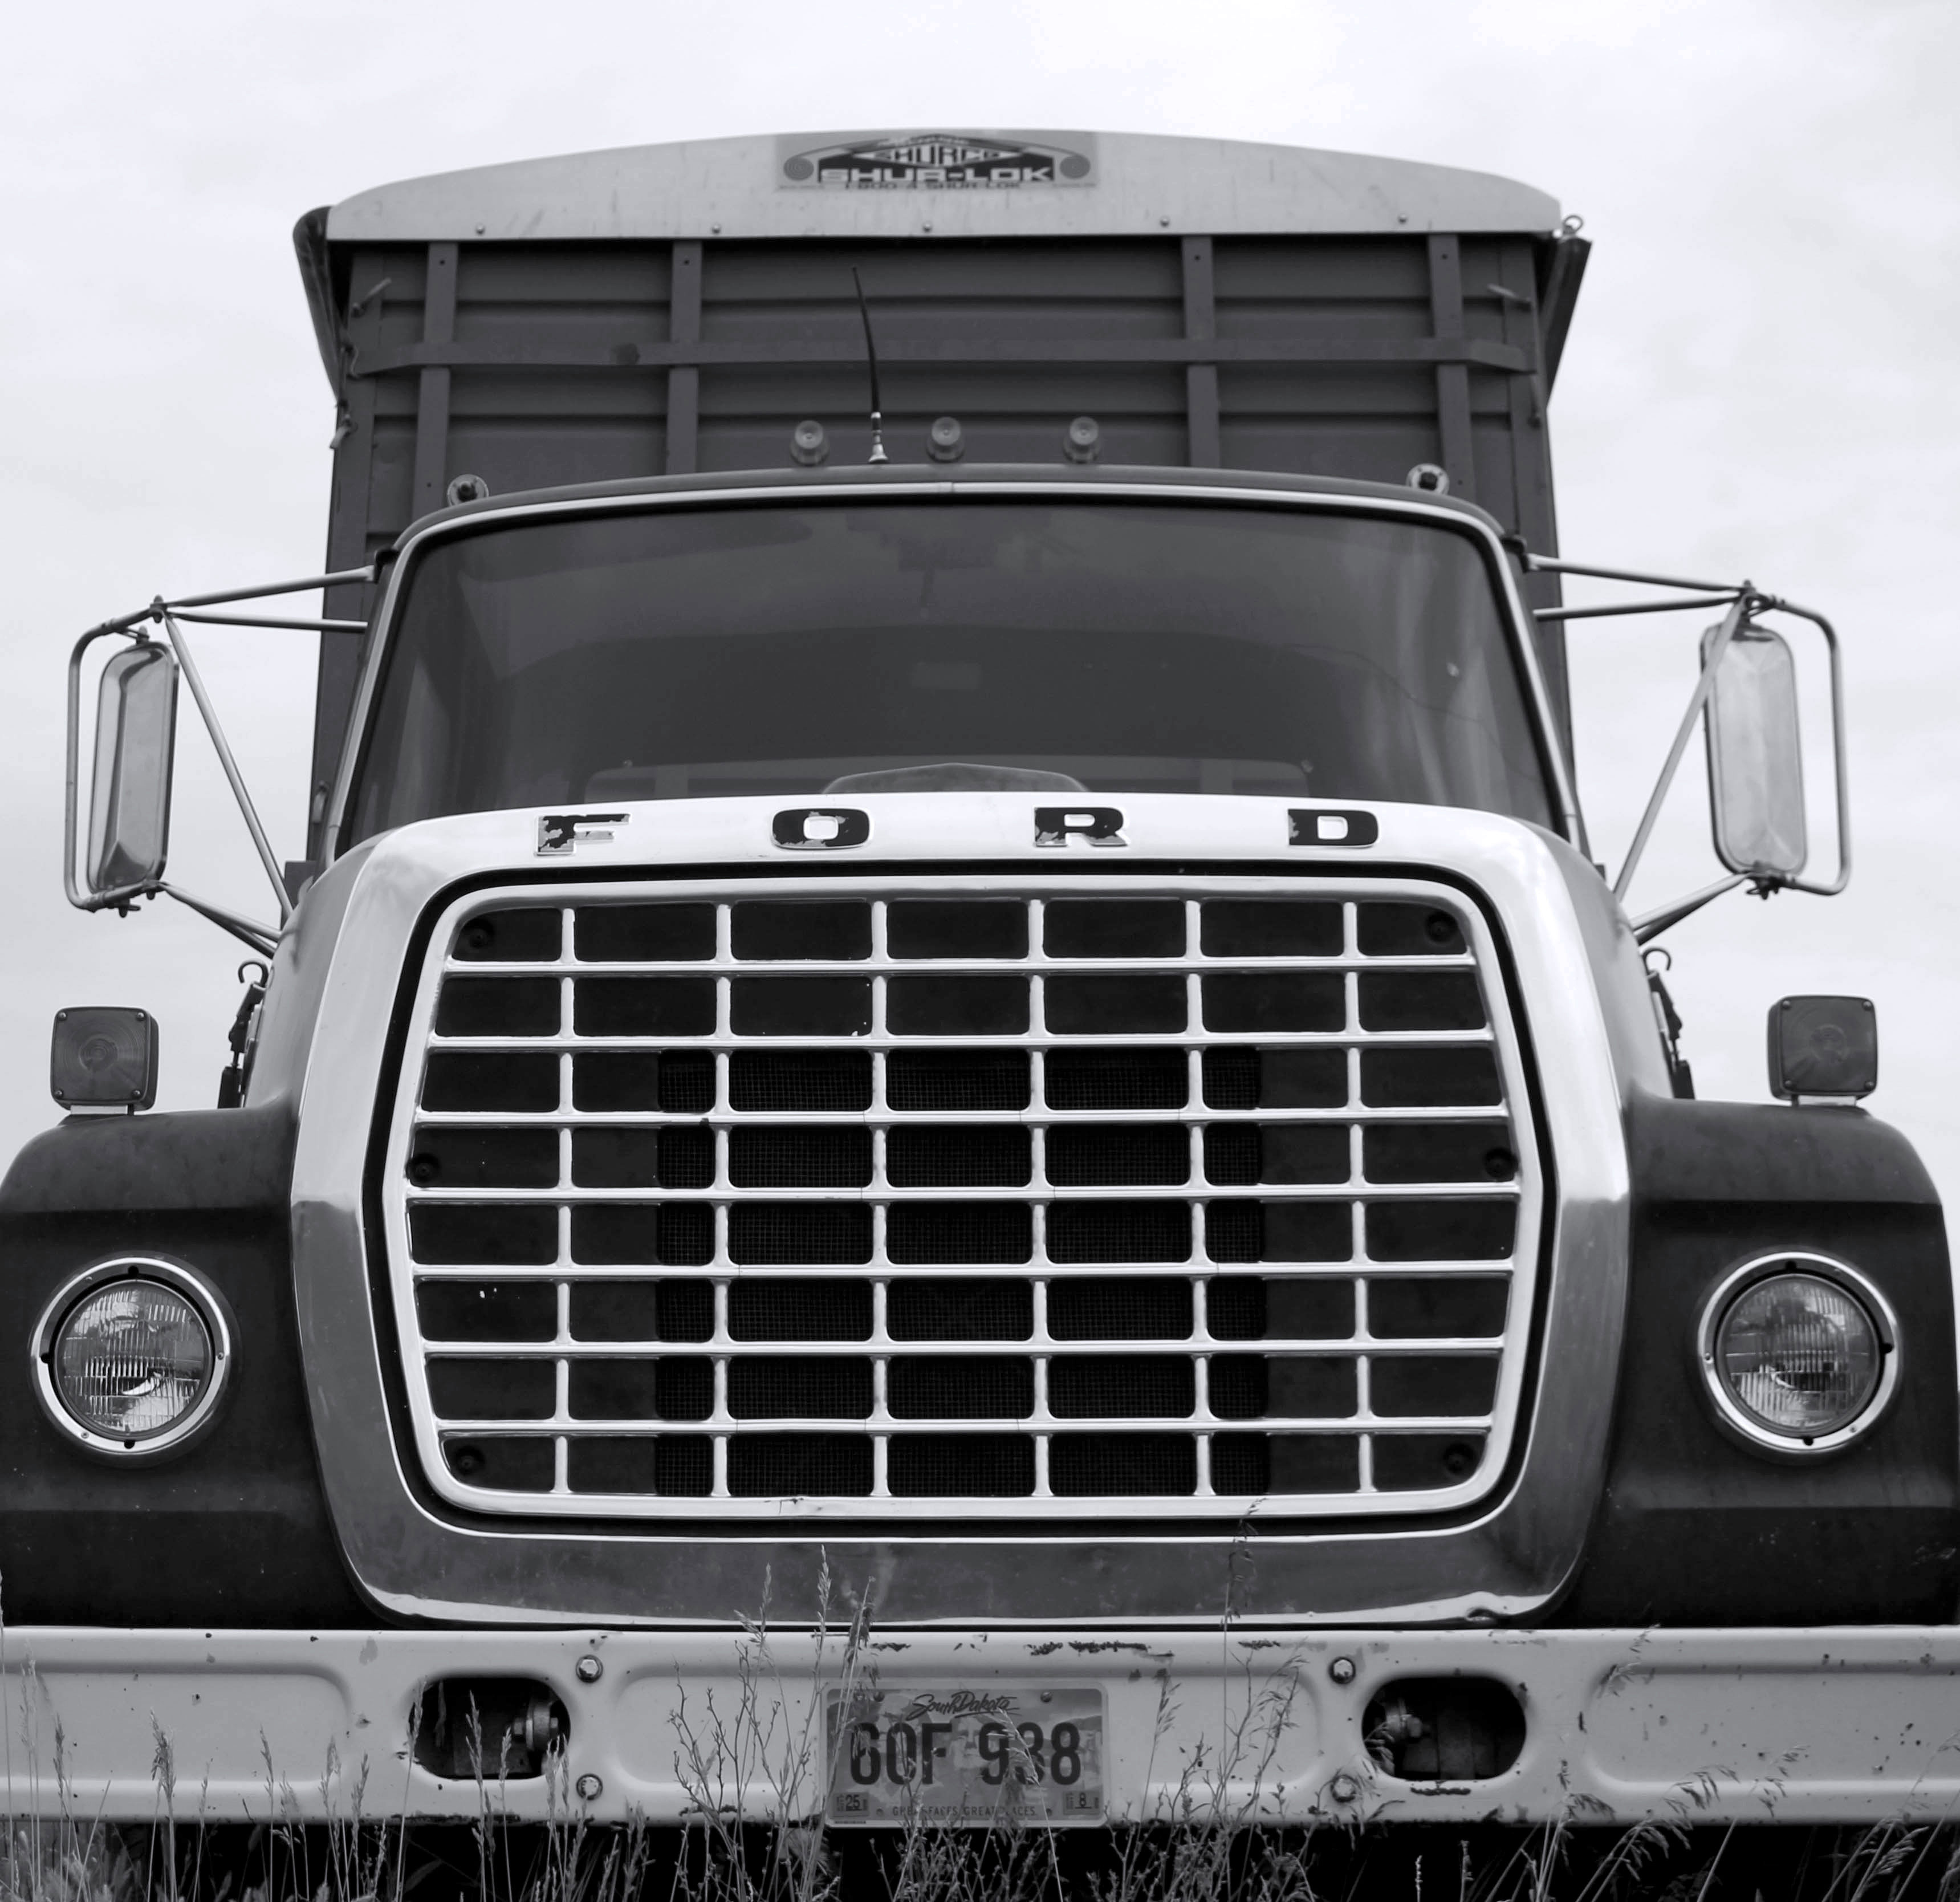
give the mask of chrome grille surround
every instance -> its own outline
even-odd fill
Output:
[[[1521,1049],[1487,921],[1456,887],[1418,879],[1061,876],[1027,876],[677,880],[504,887],[474,892],[441,914],[414,999],[381,1187],[390,1290],[418,1456],[429,1484],[451,1503],[491,1514],[662,1521],[832,1518],[876,1521],[1325,1519],[1454,1510],[1488,1494],[1509,1458],[1522,1404],[1526,1341],[1535,1308],[1545,1187]],[[435,1127],[554,1132],[558,1173],[552,1186],[453,1188],[411,1180],[407,1165],[422,1133]],[[1371,1130],[1504,1121],[1516,1172],[1508,1181],[1367,1181],[1363,1154]],[[1030,1099],[1022,1109],[893,1110],[887,1086],[892,1054],[924,1050],[1027,1054]],[[731,1101],[731,1058],[752,1051],[868,1051],[873,1081],[869,1109],[738,1109]],[[1032,1328],[1026,1338],[894,1339],[888,1325],[894,1287],[963,1278],[1029,1283]],[[572,1062],[580,1053],[646,1050],[711,1055],[711,1108],[600,1112],[575,1107]],[[1180,1108],[1058,1108],[1042,1086],[1051,1056],[1117,1048],[1181,1052],[1188,1086]],[[712,1179],[694,1188],[578,1186],[572,1179],[574,1134],[612,1128],[696,1131],[711,1131]],[[894,1186],[888,1166],[892,1131],[988,1126],[1030,1132],[1028,1184]],[[1205,1054],[1242,1049],[1343,1052],[1348,1099],[1341,1106],[1230,1108],[1207,1102]],[[665,975],[712,979],[713,1025],[694,1035],[581,1035],[573,1026],[580,979]],[[1055,1261],[1045,1247],[1055,1211],[1112,1202],[1176,1205],[1192,1225],[1189,1260]],[[568,1408],[576,1370],[665,1357],[711,1363],[711,1398],[705,1418],[578,1418]],[[977,1433],[1032,1441],[1030,1489],[1001,1496],[892,1492],[892,1447]],[[1184,949],[1144,956],[1052,957],[1042,949],[1046,905],[1083,899],[1176,900],[1185,914]],[[891,978],[924,975],[1015,978],[1029,994],[1026,1030],[909,1035],[888,1029]],[[656,1283],[711,1290],[711,1331],[701,1341],[578,1340],[569,1328],[573,1287]],[[1207,1130],[1345,1128],[1348,1180],[1279,1185],[1207,1181]],[[740,1131],[869,1130],[871,1180],[863,1187],[740,1187],[730,1169]],[[823,959],[738,959],[733,908],[783,899],[870,902],[869,955]],[[893,1416],[893,1360],[909,1362],[1027,1361],[1033,1391],[1026,1417]],[[1500,1205],[1514,1212],[1513,1245],[1502,1256],[1373,1261],[1368,1254],[1371,1210],[1441,1202]],[[1029,920],[1026,955],[981,958],[893,956],[886,928],[891,902],[1014,901]],[[870,1286],[870,1326],[861,1339],[738,1338],[730,1325],[737,1288],[785,1280]],[[1326,901],[1341,908],[1340,948],[1317,957],[1207,955],[1200,934],[1206,900]],[[1497,1104],[1390,1107],[1362,1102],[1363,1055],[1399,1048],[1488,1049],[1501,1085]],[[1338,974],[1344,1021],[1338,1029],[1208,1029],[1205,979],[1277,971]],[[735,980],[759,977],[870,979],[868,1029],[854,1034],[744,1034],[732,1010]],[[1215,1210],[1253,1204],[1345,1209],[1352,1250],[1347,1261],[1218,1261],[1206,1248]],[[1188,1287],[1193,1312],[1188,1337],[1057,1337],[1047,1325],[1055,1290],[1114,1280]],[[469,1052],[552,1053],[560,1077],[556,1105],[525,1111],[425,1108],[425,1057]],[[1353,1412],[1222,1417],[1211,1411],[1215,1365],[1224,1355],[1352,1368]],[[951,1202],[1027,1210],[1029,1260],[893,1261],[892,1212]],[[1045,1166],[1056,1131],[1179,1125],[1191,1157],[1185,1183],[1052,1180]],[[546,1261],[412,1261],[412,1211],[553,1210],[556,1250]],[[1187,1004],[1182,1029],[1045,1030],[1050,979],[1093,976],[1179,978]],[[581,961],[573,923],[581,910],[694,902],[714,907],[711,956]],[[702,1261],[604,1264],[574,1258],[576,1210],[653,1206],[702,1210],[712,1241]],[[1376,1337],[1366,1321],[1371,1283],[1507,1282],[1501,1328],[1473,1334]],[[1290,1288],[1346,1287],[1357,1303],[1351,1334],[1214,1335],[1207,1324],[1211,1290],[1252,1280]],[[731,1255],[731,1230],[753,1210],[816,1204],[869,1210],[868,1260],[740,1261]],[[814,1433],[869,1444],[870,1484],[862,1491],[730,1494],[730,1455],[767,1458],[762,1442]],[[1189,1409],[1114,1416],[1052,1411],[1054,1364],[1143,1357],[1188,1372]],[[1475,973],[1487,1022],[1478,1029],[1405,1031],[1363,1027],[1360,983],[1373,972]],[[417,1293],[440,1285],[552,1289],[556,1325],[548,1337],[458,1340],[425,1334]],[[1186,1492],[1055,1490],[1056,1445],[1106,1447],[1123,1437],[1188,1439],[1193,1478]],[[707,1443],[707,1487],[697,1492],[574,1490],[573,1446],[660,1438]],[[1215,1484],[1221,1435],[1354,1444],[1354,1484],[1237,1491]],[[730,1382],[770,1378],[788,1362],[869,1364],[866,1417],[737,1417]],[[552,978],[561,997],[556,1029],[525,1034],[439,1035],[435,1019],[447,978]],[[430,1360],[552,1369],[549,1411],[520,1418],[438,1414]],[[1491,1396],[1478,1411],[1376,1412],[1370,1393],[1385,1376],[1430,1362],[1495,1363]],[[1358,943],[1359,906],[1398,904],[1447,914],[1465,948],[1434,955],[1369,956]],[[462,934],[485,914],[542,908],[562,916],[555,958],[457,956]],[[549,1490],[472,1484],[444,1450],[517,1442],[551,1446]],[[1471,1452],[1440,1484],[1378,1485],[1383,1453],[1440,1437]]]

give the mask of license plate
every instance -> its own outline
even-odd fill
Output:
[[[841,1690],[828,1694],[829,1818],[835,1824],[950,1824],[1099,1822],[1104,1816],[1105,1698],[1100,1688],[991,1686],[985,1689],[885,1686],[854,1690],[848,1710]]]

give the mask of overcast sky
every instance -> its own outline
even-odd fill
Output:
[[[265,5],[100,2],[17,16],[0,79],[0,521],[8,584],[0,602],[0,782],[10,820],[0,838],[8,926],[0,949],[0,1153],[49,1123],[47,1026],[65,1003],[138,1003],[161,1019],[164,1106],[212,1102],[242,946],[167,905],[126,921],[70,911],[59,889],[62,696],[66,652],[81,628],[151,597],[309,571],[323,549],[332,414],[288,239],[298,213],[397,177],[552,153],[692,137],[846,126],[1088,128],[1227,136],[1386,154],[1499,172],[1542,186],[1583,216],[1596,248],[1551,410],[1563,538],[1571,556],[1739,577],[1823,608],[1843,632],[1850,696],[1858,870],[1844,898],[1729,899],[1670,935],[1688,1049],[1704,1095],[1764,1097],[1763,1013],[1783,993],[1848,991],[1876,1000],[1884,1055],[1876,1111],[1910,1132],[1949,1194],[1960,1189],[1952,825],[1960,811],[1960,648],[1949,571],[1960,510],[1960,8],[1933,2],[1581,0],[1262,4],[1261,0],[915,0],[903,8],[756,0]],[[1599,623],[1573,634],[1580,783],[1598,847],[1617,864],[1692,680],[1698,623]],[[301,854],[313,662],[309,636],[205,633],[198,651],[281,856]],[[171,876],[262,917],[270,899],[186,705]],[[1634,893],[1640,910],[1713,876],[1698,771],[1690,771]]]

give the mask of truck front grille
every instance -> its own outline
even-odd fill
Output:
[[[1476,1496],[1503,1465],[1519,1413],[1542,1188],[1519,1048],[1481,914],[1451,888],[1423,880],[1029,879],[1010,886],[923,879],[753,887],[523,888],[472,895],[441,921],[418,996],[382,1194],[396,1318],[420,1456],[438,1491],[488,1512],[635,1517],[1233,1518],[1255,1510],[1297,1517],[1437,1509]]]

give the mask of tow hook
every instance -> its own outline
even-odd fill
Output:
[[[1368,1731],[1366,1745],[1372,1758],[1382,1768],[1393,1773],[1405,1745],[1421,1740],[1425,1734],[1423,1722],[1409,1707],[1405,1698],[1397,1692],[1380,1700],[1380,1716]]]
[[[1369,1703],[1362,1719],[1365,1746],[1376,1764],[1390,1776],[1406,1782],[1462,1783],[1499,1777],[1513,1768],[1523,1751],[1527,1728],[1524,1708],[1513,1687],[1494,1678],[1468,1676],[1405,1679],[1386,1684]]]
[[[412,1737],[414,1760],[421,1768],[444,1779],[521,1779],[540,1776],[552,1752],[562,1752],[570,1740],[570,1717],[564,1704],[543,1681],[523,1678],[454,1678],[432,1680],[424,1686],[417,1702]]]

